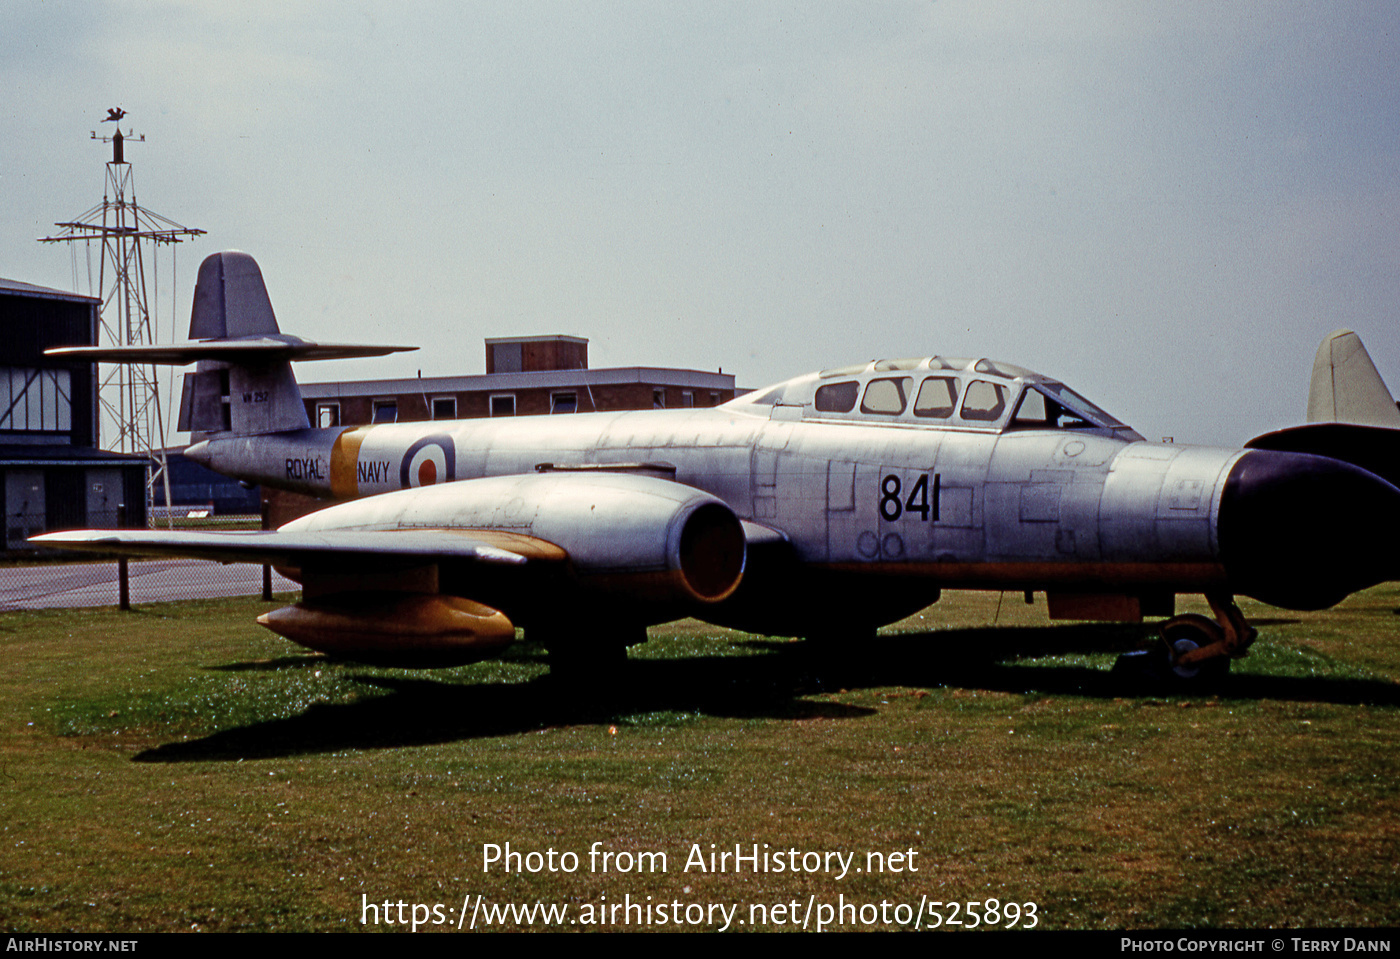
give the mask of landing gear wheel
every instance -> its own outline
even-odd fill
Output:
[[[1191,652],[1220,642],[1224,634],[1220,626],[1204,616],[1189,614],[1171,619],[1162,628],[1162,642],[1150,649],[1121,654],[1113,667],[1113,674],[1162,692],[1190,693],[1210,689],[1228,674],[1230,659],[1224,655],[1188,663],[1181,662],[1182,657]]]
[[[548,656],[551,673],[562,674],[566,677],[577,676],[587,679],[601,678],[622,669],[628,661],[627,646],[622,644],[601,644],[582,648],[565,645],[549,649]]]
[[[1219,593],[1208,593],[1204,596],[1215,616],[1214,620],[1198,614],[1186,614],[1169,619],[1161,627],[1162,643],[1154,649],[1122,654],[1113,667],[1113,673],[1128,679],[1182,692],[1209,689],[1228,674],[1230,660],[1246,656],[1258,633],[1247,621],[1230,595]]]
[[[869,652],[869,648],[876,638],[876,626],[844,626],[810,632],[801,643],[800,661],[811,680],[820,688],[836,688],[854,681]]]
[[[620,680],[628,667],[628,647],[646,641],[645,627],[634,628],[614,628],[605,635],[589,635],[557,628],[526,630],[526,638],[546,647],[551,679],[562,684],[579,684],[595,688],[608,687]]]
[[[1194,614],[1187,614],[1168,621],[1162,628],[1165,667],[1169,680],[1183,688],[1207,686],[1221,680],[1229,671],[1230,659],[1224,654],[1189,663],[1180,662],[1183,656],[1198,649],[1220,643],[1224,638],[1224,631],[1221,626],[1206,617]]]

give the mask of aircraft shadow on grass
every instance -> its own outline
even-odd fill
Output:
[[[1124,677],[1099,666],[1036,662],[1047,657],[1131,650],[1142,646],[1150,631],[1146,626],[1076,625],[1029,628],[985,627],[883,637],[856,657],[845,646],[815,650],[807,644],[772,640],[751,642],[762,654],[631,660],[604,678],[562,681],[547,675],[518,683],[462,683],[437,679],[360,675],[358,681],[388,693],[352,703],[313,705],[297,716],[230,729],[196,740],[165,744],[134,756],[137,762],[188,762],[270,758],[353,749],[375,749],[424,745],[531,731],[547,727],[628,723],[630,718],[667,711],[726,718],[809,719],[858,719],[875,714],[874,708],[808,697],[848,690],[887,687],[955,687],[1020,694],[1063,695],[1110,699],[1134,695],[1160,695],[1162,691],[1127,685]],[[1275,700],[1356,705],[1400,706],[1400,685],[1380,680],[1236,673],[1227,678],[1218,694],[1233,700]],[[325,664],[326,660],[295,657],[214,667],[223,670],[275,670]]]

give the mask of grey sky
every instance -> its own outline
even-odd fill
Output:
[[[426,349],[399,359],[302,366],[303,379],[481,372],[484,336],[562,332],[590,337],[592,364],[722,367],[750,387],[822,367],[887,355],[992,355],[1063,379],[1150,437],[1231,444],[1302,419],[1311,358],[1322,335],[1341,325],[1358,330],[1392,389],[1400,387],[1395,307],[1400,289],[1400,8],[1390,4],[1090,3],[484,3],[47,3],[10,7],[0,45],[6,134],[0,144],[0,276],[72,289],[68,252],[32,241],[100,200],[106,148],[87,139],[111,105],[130,111],[122,126],[148,138],[128,148],[142,205],[210,233],[181,250],[175,312],[182,339],[197,262],[217,249],[240,248],[259,258],[284,330],[309,337],[416,343]]]

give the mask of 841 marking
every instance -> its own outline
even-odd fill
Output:
[[[889,473],[882,477],[880,483],[879,512],[885,521],[897,521],[905,512],[918,514],[921,521],[939,521],[940,474],[921,473],[913,483],[906,497],[902,498],[903,482],[899,474]]]

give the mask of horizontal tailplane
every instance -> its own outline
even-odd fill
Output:
[[[177,429],[191,432],[196,440],[212,434],[246,435],[308,428],[310,424],[291,366],[291,361],[370,357],[416,349],[406,346],[318,343],[281,333],[257,262],[244,252],[226,251],[208,256],[200,266],[192,307],[189,343],[119,347],[69,347],[47,351],[48,355],[74,357],[102,362],[169,365],[198,364],[195,372],[185,374]]]

